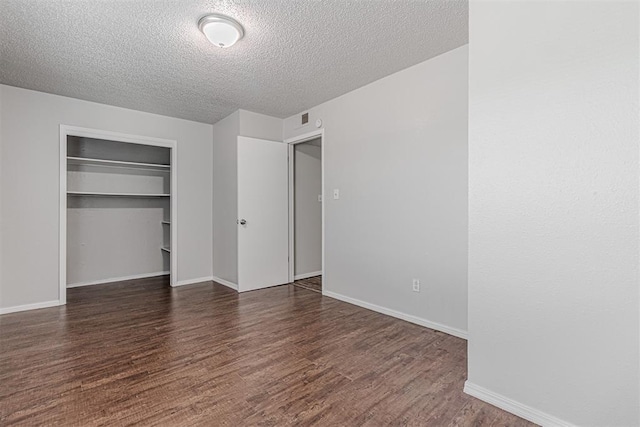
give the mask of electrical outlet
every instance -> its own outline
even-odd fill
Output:
[[[420,280],[418,279],[413,279],[412,284],[414,293],[415,292],[420,292]]]
[[[333,198],[334,200],[338,200],[340,197],[340,190],[338,189],[334,189],[333,192]]]

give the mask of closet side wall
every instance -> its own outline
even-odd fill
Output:
[[[211,277],[212,225],[212,125],[147,113],[7,86],[0,84],[0,95],[2,99],[0,138],[2,142],[2,179],[0,183],[2,198],[0,240],[3,267],[0,273],[0,312],[15,310],[17,306],[32,306],[58,302],[59,246],[59,185],[60,173],[59,148],[60,124],[145,136],[177,140],[178,145],[178,222],[177,226],[179,255],[177,277],[178,283]]]

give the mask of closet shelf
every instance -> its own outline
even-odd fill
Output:
[[[170,248],[168,247],[161,247],[161,250],[166,252],[169,253],[171,252]]]
[[[91,158],[75,157],[68,156],[67,159],[67,164],[96,166],[118,168],[144,169],[151,170],[159,170],[169,172],[171,167],[170,165],[147,163],[142,163],[125,161],[107,160]]]
[[[124,197],[143,198],[166,197],[170,197],[170,194],[161,194],[139,193],[122,193],[100,192],[95,192],[73,191],[67,191],[67,195],[74,196],[89,196],[112,197]]]

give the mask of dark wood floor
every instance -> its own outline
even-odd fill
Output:
[[[322,276],[321,275],[303,279],[295,280],[293,284],[297,286],[317,292],[322,293]]]
[[[210,283],[170,289],[164,279],[146,279],[133,282],[68,289],[68,306],[0,316],[0,425],[164,425],[280,426],[295,425],[360,426],[403,425],[428,426],[523,426],[529,423],[462,393],[466,372],[466,341],[354,306],[290,285],[239,294],[223,286]]]

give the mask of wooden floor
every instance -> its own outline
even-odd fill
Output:
[[[525,426],[529,423],[462,393],[466,372],[466,341],[354,306],[290,285],[240,294],[220,285],[209,283],[170,289],[163,279],[146,279],[125,283],[68,289],[68,306],[0,316],[0,425],[55,425],[68,426],[129,425],[283,426],[294,425],[355,426],[409,425],[418,426]]]
[[[317,292],[322,293],[322,276],[321,275],[303,279],[295,280],[293,284],[297,286]]]

